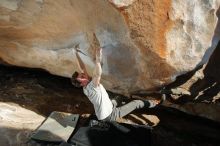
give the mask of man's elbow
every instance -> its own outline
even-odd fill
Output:
[[[97,72],[95,75],[95,77],[100,78],[101,78],[102,72]]]

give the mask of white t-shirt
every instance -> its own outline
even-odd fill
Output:
[[[109,98],[108,94],[102,84],[96,87],[95,86],[93,82],[94,81],[90,81],[90,83],[86,86],[83,89],[84,93],[89,99],[92,103],[94,107],[96,115],[98,119],[98,120],[102,120],[106,118],[112,113],[113,107],[111,100]]]

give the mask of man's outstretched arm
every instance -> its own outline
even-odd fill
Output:
[[[93,82],[96,87],[99,86],[102,72],[101,64],[102,56],[102,48],[97,48],[96,51],[96,59],[94,72],[92,82],[93,80]]]
[[[88,77],[88,73],[86,69],[85,65],[82,60],[78,53],[78,51],[76,47],[75,49],[71,51],[76,52],[75,53],[77,58],[77,64],[80,71],[80,73],[85,73]],[[74,51],[74,50],[75,50],[76,51]]]

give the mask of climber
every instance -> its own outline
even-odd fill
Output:
[[[78,53],[79,51],[80,53],[79,48],[75,48],[71,50],[76,56],[78,61],[77,61],[80,72],[75,72],[72,76],[72,80],[71,78],[72,84],[76,87],[83,87],[83,91],[85,95],[89,98],[94,107],[96,116],[98,120],[103,121],[116,121],[117,119],[122,117],[130,113],[136,109],[144,108],[145,107],[152,108],[158,105],[160,101],[156,100],[134,100],[120,107],[116,107],[117,105],[117,101],[113,100],[111,101],[108,94],[103,86],[100,82],[102,71],[101,65],[102,55],[102,48],[97,48],[96,51],[96,55],[95,66],[93,75],[92,79],[87,73],[86,68]]]

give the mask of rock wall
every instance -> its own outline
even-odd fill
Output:
[[[220,72],[220,62],[219,58],[220,54],[220,41],[219,41],[216,48],[210,58],[208,63],[197,69],[188,73],[178,77],[176,81],[165,88],[177,89],[176,86],[180,89],[184,89],[186,91],[190,92],[190,94],[171,94],[167,101],[164,104],[164,106],[175,108],[182,111],[190,114],[207,118],[215,121],[220,122],[220,113],[219,115],[220,109],[220,80],[219,76]]]
[[[80,0],[9,0],[0,0],[0,57],[2,61],[12,65],[44,69],[53,74],[66,77],[70,77],[73,72],[78,70],[76,63],[76,57],[69,48],[74,46],[79,43],[81,49],[86,55],[80,54],[90,74],[94,66],[94,51],[95,47],[93,34],[95,34],[103,48],[103,69],[102,84],[109,90],[127,95],[135,91],[155,89],[171,82],[174,81],[177,76],[193,69],[198,65],[206,62],[220,37],[215,32],[217,21],[217,17],[216,13],[219,8],[220,0],[168,0],[164,1],[148,0]]]
[[[12,146],[21,145],[25,146],[26,145],[31,145],[27,143],[30,139],[30,137],[33,133],[33,132],[45,119],[44,117],[34,112],[24,108],[16,104],[12,103],[6,103],[0,102],[0,132],[5,134],[0,134],[0,140],[1,146]]]

